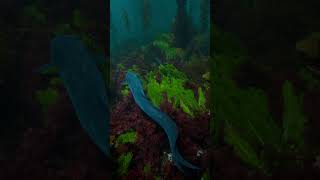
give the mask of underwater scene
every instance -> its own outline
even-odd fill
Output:
[[[319,141],[320,73],[319,57],[320,23],[315,20],[320,18],[319,1],[231,0],[218,1],[208,0],[68,0],[26,0],[20,1],[2,0],[0,8],[0,115],[2,123],[0,127],[0,180],[101,180],[111,179],[134,180],[208,179],[227,180],[302,180],[320,180],[320,145]]]
[[[124,178],[171,179],[182,178],[188,174],[193,178],[206,178],[209,161],[208,155],[209,151],[209,128],[210,112],[208,103],[210,84],[209,60],[210,38],[210,1],[206,0],[175,1],[169,0],[156,1],[142,0],[138,1],[126,0],[110,0],[110,53],[111,71],[110,86],[113,93],[111,104],[110,134],[111,144],[123,166],[119,174]],[[140,96],[138,91],[143,91]],[[192,172],[198,176],[193,176]]]

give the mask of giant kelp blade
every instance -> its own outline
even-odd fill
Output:
[[[154,106],[152,104],[147,98],[144,93],[141,81],[140,80],[136,74],[132,72],[128,72],[126,76],[126,81],[128,84],[135,101],[137,104],[149,117],[163,128],[168,137],[171,150],[173,157],[174,162],[177,167],[183,172],[187,172],[186,169],[189,168],[189,170],[198,170],[199,168],[191,164],[184,159],[180,154],[176,145],[178,136],[178,129],[176,125],[167,114],[164,113]]]
[[[95,62],[95,57],[92,56],[82,42],[77,38],[73,36],[58,36],[51,41],[51,51],[52,65],[56,66],[59,70],[59,73],[63,81],[81,124],[93,141],[106,155],[110,156],[109,143],[109,124],[108,100],[107,98],[105,84]]]

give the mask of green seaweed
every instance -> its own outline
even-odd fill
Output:
[[[174,47],[173,48],[172,44],[173,39],[170,34],[164,34],[154,41],[153,42],[152,44],[154,47],[159,49],[163,56],[167,61],[173,61],[171,60],[181,59],[183,58],[185,53],[184,53],[183,49]]]
[[[209,180],[210,179],[209,176],[208,172],[204,172],[202,176],[201,175],[201,180]]]
[[[118,144],[135,143],[135,142],[137,138],[137,133],[132,131],[130,131],[125,133],[124,133],[119,136],[116,140],[116,144]]]
[[[146,173],[146,175],[150,174],[151,170],[151,168],[150,164],[146,164],[144,167],[143,171],[145,175]]]
[[[126,175],[128,172],[129,167],[133,157],[133,153],[132,152],[128,152],[124,154],[123,154],[119,157],[117,161],[118,163],[118,165],[117,174],[121,176]]]
[[[130,91],[128,85],[125,85],[123,89],[121,91],[121,95],[125,97],[129,95],[130,93]]]
[[[166,99],[172,104],[174,108],[180,108],[186,113],[192,117],[194,117],[195,113],[205,111],[205,107],[206,99],[203,92],[201,86],[198,90],[199,96],[197,100],[194,93],[191,89],[184,88],[185,84],[188,80],[185,74],[178,70],[171,64],[166,64],[164,65],[160,65],[157,72],[150,72],[146,77],[146,88],[147,94],[151,101],[155,106],[159,107],[162,102]],[[159,73],[161,77],[161,81],[159,83],[156,78],[157,73]]]
[[[198,104],[200,108],[205,109],[206,107],[205,106],[206,102],[206,98],[201,87],[199,87],[198,90],[198,96],[199,96],[198,100]]]
[[[188,80],[187,79],[187,76],[181,71],[180,71],[172,64],[163,64],[165,65],[160,65],[158,69],[159,69],[159,72],[162,76],[174,78],[183,80],[184,81]]]
[[[266,97],[263,91],[255,89],[239,89],[232,79],[232,70],[235,65],[225,63],[233,60],[219,57],[213,59],[216,66],[215,71],[213,71],[213,87],[211,92],[214,96],[213,101],[213,111],[215,115],[213,125],[214,131],[219,131],[223,127],[222,124],[226,125],[225,128],[225,141],[229,144],[233,146],[235,151],[241,159],[252,166],[261,168],[264,161],[260,159],[256,149],[260,146],[269,146],[274,148],[272,149],[278,149],[281,143],[279,140],[281,136],[279,128],[275,125],[273,121],[270,121],[271,116],[269,114]],[[216,134],[217,137],[222,135]]]
[[[117,65],[117,69],[121,70],[119,71],[124,71],[125,70],[125,66],[121,63],[120,63],[118,64]]]
[[[149,75],[147,80],[147,84],[146,87],[147,91],[146,91],[148,96],[153,104],[154,105],[158,107],[159,107],[162,102],[163,102],[164,98],[162,95],[163,93],[163,91],[161,87],[160,83],[158,83],[154,77]]]
[[[174,44],[174,35],[171,33],[163,33],[159,34],[156,38],[155,41],[160,41],[165,42],[169,44],[169,46],[173,46]]]
[[[237,134],[236,131],[233,130],[231,126],[226,127],[228,128],[226,137],[226,141],[228,144],[232,144],[235,149],[236,153],[246,162],[256,167],[262,168],[264,165],[263,166],[263,162],[259,157],[259,156],[256,152],[255,148],[250,145],[251,144],[240,136],[242,135]]]

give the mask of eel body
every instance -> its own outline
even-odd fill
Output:
[[[175,164],[180,170],[184,172],[188,172],[187,169],[199,170],[199,168],[186,161],[181,155],[179,152],[176,144],[178,136],[178,129],[176,125],[172,119],[166,114],[162,112],[149,101],[146,96],[143,90],[142,84],[139,78],[136,74],[132,72],[127,72],[125,80],[129,87],[136,103],[142,110],[145,113],[154,121],[163,128],[169,140],[169,143],[172,154],[173,160]]]
[[[97,67],[95,57],[90,54],[85,46],[81,41],[81,40],[73,36],[69,36],[58,36],[51,41],[51,65],[57,68],[66,88],[80,122],[82,126],[96,145],[108,156],[110,156],[109,137],[109,108],[106,87],[101,74]]]

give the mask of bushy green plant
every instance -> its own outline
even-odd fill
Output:
[[[147,164],[145,165],[143,170],[145,174],[149,174],[151,172],[151,168],[150,164]]]
[[[166,49],[163,51],[165,55],[165,58],[170,61],[171,60],[173,60],[177,58],[178,56],[177,49],[175,48],[170,48]]]
[[[124,133],[119,136],[116,140],[116,144],[118,144],[135,143],[135,142],[137,138],[137,133],[133,131],[129,131],[129,132]]]
[[[159,107],[160,104],[167,98],[168,102],[172,104],[174,108],[180,108],[186,113],[193,117],[195,112],[205,111],[205,107],[206,99],[203,92],[202,88],[198,88],[198,94],[199,96],[197,100],[192,89],[185,88],[184,86],[188,79],[185,74],[178,70],[171,64],[167,64],[165,65],[160,65],[157,72],[150,72],[146,77],[146,88],[147,94],[151,101],[154,105]],[[161,79],[159,83],[156,78],[157,74],[160,74]]]
[[[165,34],[161,36],[152,43],[152,45],[160,50],[164,57],[167,61],[171,61],[176,59],[180,59],[183,58],[184,54],[184,53],[183,49],[179,48],[176,48],[172,46],[173,40],[171,36]]]
[[[208,172],[206,172],[202,175],[201,180],[209,180],[210,179],[209,176]]]
[[[161,53],[163,53],[163,55],[166,59],[167,60],[169,61],[175,59],[177,56],[176,49],[171,47],[167,42],[159,40],[155,40],[153,43],[153,46],[160,49]]]
[[[235,150],[235,151],[238,155],[240,157],[246,162],[256,167],[263,168],[264,165],[262,160],[260,159],[258,154],[256,152],[255,148],[251,146],[251,144],[245,139],[244,139],[234,130],[233,129],[229,123],[227,121],[226,125],[227,131],[226,138],[225,138],[227,143],[230,144],[232,144]]]
[[[164,51],[170,48],[169,42],[168,44],[167,42],[160,40],[156,40],[152,43],[153,45],[154,46]]]
[[[158,107],[159,107],[161,103],[162,103],[164,99],[163,94],[163,90],[161,88],[160,82],[159,84],[154,77],[154,76],[149,75],[147,79],[146,90],[148,96],[153,104],[154,105]]]
[[[205,109],[206,101],[206,96],[205,98],[204,92],[200,86],[198,89],[198,105],[201,109]]]
[[[117,69],[121,71],[124,71],[125,67],[122,63],[118,63],[120,64],[117,64]]]
[[[161,40],[167,42],[171,45],[175,44],[174,43],[174,35],[171,33],[162,33],[156,38],[159,40]]]
[[[129,167],[133,157],[133,153],[132,152],[128,152],[128,153],[123,154],[119,157],[117,161],[118,163],[118,165],[117,174],[121,176],[126,175],[128,171]]]
[[[186,81],[187,80],[187,76],[182,72],[177,69],[174,65],[170,64],[163,64],[165,65],[161,65],[157,68],[159,69],[159,74],[160,72],[161,76],[174,78],[184,80],[182,81]]]
[[[127,85],[125,85],[123,89],[121,91],[121,95],[125,97],[129,95],[130,93],[129,86]]]
[[[195,111],[199,110],[198,104],[193,91],[189,89],[184,88],[184,81],[180,79],[171,78],[169,77],[164,77],[161,84],[161,89],[166,93],[168,100],[172,105],[173,103],[173,107],[176,108],[180,107],[186,113],[193,117]]]

